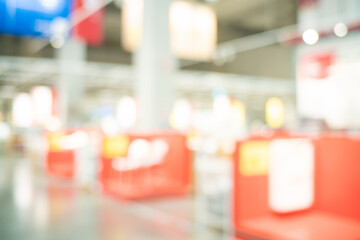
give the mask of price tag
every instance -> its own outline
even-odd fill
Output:
[[[61,140],[66,134],[63,132],[53,132],[48,135],[49,151],[52,152],[58,152],[62,150],[61,147]]]
[[[242,144],[240,150],[239,156],[240,160],[240,171],[242,175],[247,176],[251,176],[264,175],[268,174],[268,170],[269,148],[269,141],[250,141]]]
[[[126,156],[129,148],[130,141],[128,137],[124,135],[119,135],[121,136],[109,137],[108,137],[104,140],[103,145],[103,155],[105,158],[109,158],[122,157]]]

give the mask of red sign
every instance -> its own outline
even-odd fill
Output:
[[[330,66],[334,65],[335,61],[335,56],[333,53],[329,52],[325,52],[323,53],[316,53],[310,54],[304,57],[300,60],[299,74],[301,78],[306,78],[323,79],[328,77],[330,73],[329,68],[330,70]]]
[[[99,45],[103,42],[104,36],[104,32],[103,34],[104,29],[103,25],[104,17],[104,12],[103,8],[104,0],[75,0],[74,3],[73,21],[76,24],[73,30],[74,36],[79,39],[84,41],[90,45],[95,45],[95,46]]]

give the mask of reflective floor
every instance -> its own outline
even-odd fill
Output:
[[[94,189],[82,188],[68,181],[62,181],[50,178],[43,174],[41,170],[28,160],[14,157],[0,158],[0,240],[15,239],[48,239],[57,240],[64,239],[89,240],[93,239],[110,240],[135,239],[202,239],[206,240],[217,239],[235,239],[231,234],[212,228],[196,220],[203,218],[195,206],[202,206],[193,196],[188,196],[160,198],[137,201],[123,201],[106,196],[104,196]]]

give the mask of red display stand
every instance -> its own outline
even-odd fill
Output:
[[[85,174],[81,170],[87,167],[88,164],[95,164],[98,160],[98,154],[81,154],[81,149],[87,148],[85,152],[89,151],[89,148],[99,148],[99,146],[93,146],[93,139],[101,139],[102,135],[98,129],[68,129],[56,132],[49,132],[47,136],[49,148],[46,156],[46,160],[45,164],[47,173],[51,176],[59,178],[73,179],[77,177],[82,177],[78,174]],[[67,138],[67,143],[66,141],[67,148],[62,148],[61,143],[64,143],[63,139],[70,136],[71,139]]]
[[[46,158],[47,162],[46,165],[47,169],[46,169],[48,174],[55,177],[62,178],[66,178],[70,179],[74,178],[75,172],[74,164],[75,160],[74,154],[74,150],[70,150],[66,151],[57,151],[55,152],[49,151]]]
[[[51,176],[59,178],[65,178],[70,179],[74,178],[75,172],[75,150],[63,150],[59,148],[60,143],[60,139],[65,136],[74,132],[73,130],[68,130],[66,131],[52,132],[48,133],[47,138],[48,138],[49,148],[48,152],[46,156],[46,165],[45,163],[47,173]]]
[[[130,199],[187,193],[190,186],[190,152],[186,145],[186,137],[179,133],[171,131],[161,131],[163,132],[141,133],[129,133],[109,138],[104,138],[103,151],[101,159],[101,169],[99,179],[103,187],[104,192],[124,199]],[[136,153],[141,150],[132,149],[135,142],[139,143],[139,139],[143,143],[146,141],[148,143],[156,141],[167,145],[166,151],[158,162],[151,164],[144,164],[148,158],[153,157],[153,153],[147,154],[142,163],[130,166],[135,160],[130,155]],[[116,168],[116,161],[126,163],[129,167],[122,169]]]
[[[341,136],[324,135],[312,140],[315,152],[314,161],[315,161],[314,184],[315,192],[314,203],[310,209],[293,213],[283,214],[274,213],[269,206],[268,174],[264,173],[251,175],[242,174],[239,169],[241,162],[240,148],[250,141],[259,141],[264,142],[279,138],[278,136],[270,137],[254,137],[238,143],[234,156],[234,226],[238,234],[245,239],[291,239],[312,240],[325,239],[329,240],[346,239],[351,240],[360,239],[360,139]]]

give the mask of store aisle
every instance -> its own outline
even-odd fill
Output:
[[[38,170],[27,159],[2,158],[0,162],[0,239],[23,239],[32,240],[45,239],[60,240],[65,239],[90,240],[94,239],[109,240],[134,239],[202,239],[206,240],[217,239],[233,239],[231,236],[207,227],[194,221],[196,219],[193,201],[191,196],[173,197],[143,200],[134,202],[123,201],[102,195],[95,191],[78,188],[70,182],[48,178]]]

